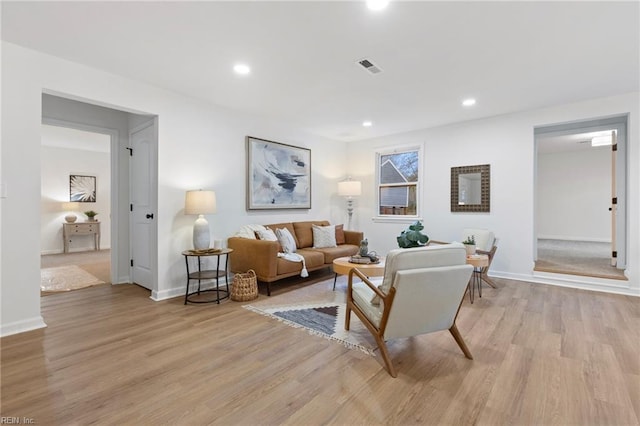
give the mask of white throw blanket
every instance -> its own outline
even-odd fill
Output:
[[[306,265],[305,260],[303,256],[297,253],[278,253],[277,256],[285,259],[286,260],[294,262],[302,262],[302,269],[300,275],[302,277],[308,277],[308,272],[306,268]]]
[[[250,239],[256,239],[255,232],[259,230],[263,232],[266,228],[262,225],[252,224],[249,225],[245,225],[241,227],[235,235],[237,237],[245,238]]]

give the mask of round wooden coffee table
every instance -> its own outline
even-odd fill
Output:
[[[333,288],[334,291],[338,274],[339,275],[348,275],[351,269],[357,268],[369,277],[376,276],[383,276],[385,267],[385,258],[380,258],[380,263],[370,264],[361,264],[349,262],[350,257],[342,257],[334,259],[333,263],[333,269],[335,274]]]

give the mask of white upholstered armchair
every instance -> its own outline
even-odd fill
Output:
[[[466,251],[461,243],[449,244],[408,249],[398,249],[390,251],[386,258],[384,275],[381,281],[373,282],[357,269],[351,270],[348,278],[347,305],[345,329],[349,329],[352,310],[375,337],[389,374],[393,377],[397,377],[384,340],[418,335],[443,330],[449,330],[466,357],[473,360],[471,354],[457,328],[455,322],[473,267],[466,264]],[[354,282],[354,275],[358,276],[362,281]]]

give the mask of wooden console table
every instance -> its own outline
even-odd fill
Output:
[[[69,244],[73,236],[78,235],[94,235],[94,248],[97,252],[100,248],[100,221],[93,221],[91,222],[67,223],[63,223],[63,231],[64,253],[69,253]]]

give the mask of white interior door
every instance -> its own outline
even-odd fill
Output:
[[[154,290],[155,284],[156,259],[157,247],[156,228],[157,202],[155,193],[156,181],[156,133],[156,122],[155,120],[133,130],[130,135],[131,157],[130,166],[131,186],[130,199],[131,277],[133,282],[150,290]]]

